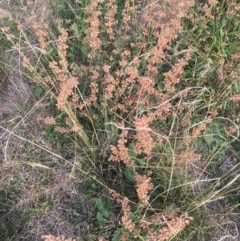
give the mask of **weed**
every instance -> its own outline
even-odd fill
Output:
[[[10,134],[25,141],[24,153],[29,153],[24,162],[28,167],[20,168],[22,173],[43,178],[39,183],[33,182],[32,197],[28,194],[29,208],[28,223],[36,222],[34,230],[39,229],[37,238],[49,240],[65,240],[64,229],[69,238],[81,238],[91,240],[204,240],[210,237],[214,239],[217,234],[213,231],[217,225],[209,226],[223,206],[226,212],[232,206],[232,213],[237,207],[236,203],[238,191],[239,165],[233,160],[238,160],[239,132],[239,55],[239,18],[237,1],[212,1],[195,2],[188,0],[153,1],[149,0],[144,2],[128,0],[124,1],[106,0],[84,1],[67,0],[62,3],[57,2],[53,7],[55,15],[52,20],[46,19],[38,12],[45,10],[46,6],[38,6],[28,1],[25,8],[29,11],[29,27],[17,18],[12,18],[12,23],[18,26],[17,30],[2,27],[3,35],[18,53],[21,60],[21,72],[30,79],[35,97],[39,99],[38,107],[45,114],[36,116],[38,123],[45,128],[44,140],[48,141],[48,146],[44,147],[29,138],[22,138],[13,131],[5,128]],[[44,219],[49,225],[49,217],[57,214],[56,210],[60,210],[54,223],[44,232]],[[9,235],[7,226],[3,226],[5,238]],[[30,231],[23,230],[28,237],[34,239]],[[89,212],[84,211],[86,203],[90,204]],[[52,161],[45,161],[50,153]],[[226,159],[230,160],[230,168],[227,167]],[[31,205],[33,200],[38,200],[36,205]],[[234,157],[228,154],[230,150],[234,153]]]

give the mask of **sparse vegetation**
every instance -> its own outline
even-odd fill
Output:
[[[239,139],[240,129],[240,56],[240,3],[236,0],[181,1],[177,0],[156,1],[110,0],[14,1],[0,3],[1,78],[0,85],[0,182],[0,240],[43,240],[47,241],[62,240],[95,240],[102,241],[135,240],[139,241],[190,240],[235,240],[239,239],[240,221],[239,212],[240,144]]]

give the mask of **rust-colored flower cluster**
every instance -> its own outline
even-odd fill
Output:
[[[48,235],[42,235],[41,238],[45,241],[76,241],[76,239],[70,238],[65,238],[64,236],[60,236],[56,237],[50,234]]]
[[[190,59],[190,55],[188,53],[184,58],[180,59],[176,62],[172,68],[172,70],[168,72],[168,73],[164,80],[165,89],[170,93],[175,93],[176,89],[175,90],[175,85],[179,83],[184,70],[184,68],[187,64],[189,59]]]
[[[103,98],[102,105],[106,107],[109,105],[109,101],[117,96],[114,95],[117,87],[118,83],[111,73],[110,71],[110,67],[109,65],[105,65],[103,66],[104,76],[104,82],[105,88]]]
[[[117,147],[113,146],[111,146],[111,154],[109,158],[109,161],[118,162],[122,161],[127,167],[131,167],[133,164],[133,162],[130,157],[128,153],[128,148],[125,146],[127,142],[127,140],[126,138],[128,134],[128,131],[124,130],[120,135],[120,139],[118,141]]]
[[[149,228],[146,240],[153,241],[166,241],[172,238],[180,232],[185,229],[186,226],[190,224],[191,221],[193,221],[193,217],[183,218],[179,217],[175,217],[167,221],[166,219],[166,226],[163,227],[156,231],[152,228]]]
[[[117,21],[115,19],[115,15],[117,12],[117,7],[116,0],[109,0],[106,6],[108,9],[108,10],[104,18],[105,20],[105,25],[107,29],[107,33],[108,33],[110,39],[113,40],[115,39],[115,34],[114,27],[117,23]]]
[[[140,226],[145,230],[147,230],[147,235],[146,240],[149,241],[165,241],[170,240],[178,233],[185,229],[186,226],[190,224],[190,222],[194,220],[194,218],[186,214],[182,216],[180,216],[174,211],[168,211],[168,212],[161,213],[163,212],[153,214],[153,215],[149,217],[145,220],[145,219],[140,220]]]
[[[192,138],[194,138],[195,139],[199,137],[201,133],[207,129],[207,125],[211,123],[212,122],[212,118],[211,117],[207,117],[209,118],[206,118],[206,120],[200,123],[195,127],[193,128],[192,135],[191,134]]]
[[[151,130],[149,126],[149,124],[151,120],[147,115],[143,115],[142,117],[136,117],[134,123],[134,125],[137,131],[136,136],[135,134],[136,143],[134,147],[136,154],[141,154],[142,152],[149,156],[150,156],[151,152],[155,145],[154,141],[150,133],[148,132]]]
[[[56,123],[56,122],[55,118],[51,116],[48,116],[43,119],[43,120],[45,124],[50,125],[55,125]]]
[[[124,197],[121,203],[122,204],[122,208],[123,212],[122,221],[123,227],[127,230],[132,234],[134,238],[138,237],[139,234],[141,230],[138,228],[136,228],[136,226],[132,219],[131,220],[130,216],[132,213],[131,208],[129,204],[129,199],[126,197]],[[125,240],[126,237],[128,237],[128,235],[123,233],[122,240]]]
[[[68,63],[66,58],[67,54],[67,50],[68,46],[66,42],[67,42],[68,36],[68,34],[65,28],[59,28],[60,34],[58,38],[58,43],[57,48],[60,59],[59,63],[64,71],[67,71]]]
[[[190,149],[187,149],[183,151],[179,154],[175,156],[175,160],[177,165],[191,162],[200,160],[201,159],[201,155],[196,153],[193,149],[189,148]]]
[[[149,176],[153,173],[149,171],[147,175],[142,175],[138,174],[134,177],[136,184],[136,189],[138,197],[142,206],[146,206],[149,205],[149,193],[154,187],[151,181],[151,177]]]
[[[122,206],[123,214],[122,221],[123,225],[128,231],[132,232],[134,230],[135,226],[135,225],[132,220],[129,216],[132,212],[131,213],[131,208],[129,204],[129,199],[126,197],[124,197],[122,202]]]
[[[99,4],[103,2],[103,0],[96,0],[94,1],[90,1],[90,2],[86,7],[85,9],[88,16],[85,20],[85,22],[89,24],[88,33],[88,35],[85,40],[86,41],[93,52],[93,56],[95,51],[100,49],[101,45],[101,41],[98,35],[99,35],[99,29],[101,24],[99,18],[101,15],[101,10],[100,12],[97,8]],[[89,57],[94,57],[90,55],[89,55]]]

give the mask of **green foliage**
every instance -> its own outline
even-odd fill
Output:
[[[85,61],[88,59],[87,57],[89,50],[86,45],[84,45],[82,41],[85,36],[86,36],[86,32],[87,26],[84,20],[86,18],[84,9],[88,3],[89,1],[85,0],[80,2],[80,5],[78,4],[73,0],[71,1],[64,1],[64,5],[65,7],[59,11],[59,15],[63,21],[63,25],[62,25],[64,28],[69,29],[71,25],[73,26],[71,31],[70,32],[70,37],[68,41],[69,49],[68,47],[67,53],[67,57],[70,64],[78,62],[78,59],[81,59],[81,61]]]
[[[10,182],[10,183],[9,187],[1,187],[0,194],[0,239],[3,240],[14,240],[14,236],[15,237],[20,234],[22,229],[23,229],[23,224],[26,220],[24,216],[22,214],[22,209],[21,207],[17,208],[14,208],[15,204],[19,199],[20,195],[19,191],[16,188],[13,182]]]
[[[2,31],[2,28],[0,31],[0,40],[1,44],[0,49],[0,54],[2,55],[4,52],[12,47],[12,43],[11,42],[7,37],[5,33],[5,32]],[[2,20],[1,18],[0,26],[2,27],[9,28],[9,32],[14,33],[12,34],[16,34],[18,33],[17,28],[16,22],[9,20],[9,18],[3,18]]]
[[[122,233],[122,230],[121,229],[117,229],[114,233],[112,238],[111,241],[119,241]]]
[[[96,213],[97,223],[101,229],[102,228],[103,228],[106,223],[113,217],[114,213],[114,209],[112,203],[112,202],[108,197],[99,197],[95,198],[95,204],[97,215]]]
[[[36,98],[40,98],[44,93],[45,92],[45,88],[40,84],[36,84],[34,87],[34,93],[33,93]]]
[[[15,34],[17,33],[16,28],[16,24],[15,24],[7,18],[4,18],[0,20],[0,73],[1,77],[0,84],[0,91],[4,89],[5,82],[8,75],[9,55],[6,51],[11,49],[12,45],[11,41],[9,40],[8,39],[6,35],[1,29],[1,27],[9,28],[10,32],[12,32]]]

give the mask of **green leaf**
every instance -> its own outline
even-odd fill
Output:
[[[121,229],[117,229],[114,233],[112,239],[112,241],[119,241],[120,239],[121,233],[122,235],[122,230]]]
[[[210,135],[212,134],[207,131],[205,131],[204,133],[204,137],[203,135],[204,139],[209,146],[213,143],[214,140],[212,135]]]
[[[82,223],[78,223],[76,226],[76,228],[80,228],[82,225]]]
[[[37,98],[41,97],[41,96],[44,92],[44,87],[40,85],[38,85],[35,87],[34,96],[38,97]]]
[[[97,212],[97,220],[99,225],[102,226],[104,222],[104,218],[102,214],[99,212]]]
[[[97,198],[96,203],[95,204],[97,208],[99,211],[103,211],[104,209],[104,203],[102,199],[103,198]]]
[[[127,180],[131,182],[135,181],[134,180],[134,174],[135,174],[133,169],[131,168],[125,168],[124,171],[124,175]]]

